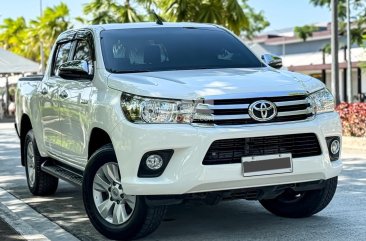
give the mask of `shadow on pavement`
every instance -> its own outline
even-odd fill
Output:
[[[21,236],[11,227],[6,223],[4,222],[0,219],[0,236],[2,241],[11,241],[22,240],[26,240]]]

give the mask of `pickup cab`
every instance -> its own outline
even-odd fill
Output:
[[[36,195],[52,195],[56,190],[60,179],[82,186],[83,198],[86,212],[95,228],[108,238],[124,240],[146,236],[158,227],[163,218],[167,205],[178,204],[191,200],[199,200],[208,204],[235,199],[257,200],[270,212],[281,217],[296,218],[307,217],[318,213],[328,205],[336,191],[338,175],[343,167],[340,159],[341,141],[341,126],[339,116],[334,110],[334,98],[322,82],[309,76],[282,70],[281,58],[267,54],[259,58],[237,37],[224,28],[215,25],[192,23],[140,23],[99,25],[66,31],[59,36],[54,46],[43,78],[23,79],[19,81],[16,96],[16,126],[21,142],[21,162],[25,169],[30,192]]]

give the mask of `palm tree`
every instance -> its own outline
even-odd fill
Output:
[[[179,22],[186,21],[194,21],[194,16],[198,14],[197,13],[199,10],[197,4],[200,1],[178,0],[163,0],[159,1],[156,1],[156,5],[160,10],[163,16],[169,21],[175,21]]]
[[[83,12],[87,15],[92,15],[90,20],[83,19],[85,18],[78,17],[77,20],[83,23],[97,24],[116,23],[120,23],[139,22],[143,20],[142,17],[138,14],[136,9],[134,8],[129,0],[125,0],[123,4],[118,3],[114,0],[94,0],[84,6]],[[141,3],[145,1],[140,1]]]
[[[83,23],[99,24],[117,22],[123,23],[144,21],[149,20],[155,20],[153,10],[156,10],[165,20],[173,22],[202,22],[218,24],[225,26],[237,34],[240,34],[243,30],[247,37],[252,37],[254,33],[259,32],[269,25],[263,16],[262,12],[255,12],[247,3],[248,0],[133,0],[93,0],[84,6],[84,13],[91,16],[90,20],[80,17],[76,19]],[[138,10],[142,10],[142,8],[135,8],[136,5],[144,7],[141,15]]]
[[[114,9],[116,13],[119,13],[118,20],[118,22],[127,23],[136,22],[140,22],[143,20],[141,16],[137,13],[136,9],[133,8],[129,0],[126,0],[124,5],[122,6],[116,4],[114,7],[116,9]]]
[[[239,34],[242,30],[249,29],[251,24],[250,25],[248,14],[249,16],[249,13],[245,13],[244,10],[246,8],[249,8],[249,6],[243,7],[240,5],[239,1],[235,0],[227,0],[225,6],[224,4],[225,10],[226,20],[224,24],[227,28],[231,29],[234,33]],[[259,22],[258,22],[254,24],[259,24]]]
[[[27,54],[33,57],[33,55],[37,56],[35,60],[39,60],[39,46],[41,39],[43,42],[45,53],[45,58],[47,59],[49,55],[51,49],[54,43],[59,35],[66,30],[70,28],[70,21],[68,20],[69,10],[66,4],[62,3],[53,7],[53,8],[49,7],[45,9],[42,16],[30,22],[30,26],[28,30],[28,37],[25,43],[31,48],[26,48]]]
[[[157,1],[157,5],[161,10],[162,15],[167,19],[171,21],[176,21],[201,22],[219,24],[228,28],[238,35],[242,30],[249,29],[250,25],[247,15],[241,5],[241,3],[246,1],[230,0],[204,0],[200,1],[196,0],[164,0],[160,1]]]
[[[319,28],[317,26],[313,25],[305,25],[300,27],[298,26],[294,28],[295,35],[299,38],[300,38],[305,42],[308,38],[313,36],[313,33],[319,30]]]
[[[20,17],[14,20],[10,18],[4,20],[2,25],[0,25],[0,46],[1,46],[25,57],[36,61],[40,61],[40,43],[43,42],[45,51],[45,57],[47,58],[54,43],[59,34],[69,28],[70,28],[70,23],[68,18],[69,10],[66,4],[62,3],[53,7],[49,7],[45,9],[41,17],[39,17],[35,20],[30,21],[28,25],[23,17]]]
[[[22,17],[18,17],[17,19],[5,18],[2,25],[0,25],[0,29],[3,30],[0,34],[0,46],[13,52],[18,54],[22,54],[22,50],[21,46],[23,46],[26,33],[26,31],[25,31],[27,27],[25,19]]]
[[[84,14],[88,15],[92,15],[91,21],[87,21],[83,20],[85,22],[83,23],[88,22],[91,24],[104,24],[108,23],[117,22],[117,18],[116,17],[111,10],[115,8],[115,4],[114,0],[94,0],[89,3],[85,5],[83,10]],[[82,19],[79,16],[78,20]]]

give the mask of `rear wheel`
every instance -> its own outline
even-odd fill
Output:
[[[157,207],[148,207],[145,202],[144,197],[125,194],[121,182],[121,178],[115,154],[112,145],[106,145],[95,152],[90,159],[85,171],[83,182],[83,194],[84,206],[92,224],[99,232],[108,238],[112,239],[123,240],[142,237],[148,235],[158,228],[164,216],[166,210],[165,206]]]
[[[334,177],[325,181],[325,184],[323,188],[318,190],[312,190],[300,192],[296,192],[290,189],[285,191],[284,193],[274,199],[269,199],[259,201],[262,205],[262,206],[272,213],[278,216],[293,218],[299,218],[308,217],[313,215],[319,212],[325,208],[329,204],[333,197],[336,191],[338,177]]]
[[[26,135],[23,148],[24,148],[25,164],[26,173],[27,181],[29,189],[32,194],[41,196],[54,194],[56,192],[58,185],[58,178],[57,178],[46,173],[41,170],[41,166],[45,160],[45,159],[40,156],[35,138],[32,129]]]

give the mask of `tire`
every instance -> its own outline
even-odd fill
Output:
[[[101,234],[110,239],[119,240],[127,240],[144,237],[157,229],[165,215],[166,206],[148,207],[143,196],[138,196],[124,195],[122,186],[119,182],[120,178],[119,170],[116,157],[112,145],[108,144],[97,150],[90,158],[84,173],[83,184],[83,199],[86,212],[92,224]],[[114,213],[118,213],[119,208],[124,210],[125,216],[128,215],[127,218],[122,218],[122,221],[118,219]],[[100,181],[94,182],[96,179],[104,181],[103,185],[99,185]],[[130,205],[132,199],[135,203]],[[124,198],[118,199],[119,195]],[[114,174],[114,178],[110,173]],[[120,192],[118,195],[115,193]]]
[[[58,185],[58,178],[46,173],[41,170],[41,166],[45,159],[40,155],[35,138],[32,129],[27,134],[25,138],[23,149],[24,150],[25,162],[26,175],[27,179],[28,187],[30,191],[33,195],[42,196],[50,195],[55,193],[57,189]]]
[[[292,190],[287,190],[282,194],[274,199],[261,200],[260,202],[265,209],[274,214],[278,216],[290,218],[303,218],[311,216],[319,212],[325,208],[329,204],[333,197],[336,191],[338,177],[334,177],[325,181],[325,185],[322,189],[316,190],[312,190],[301,192],[295,192]]]

